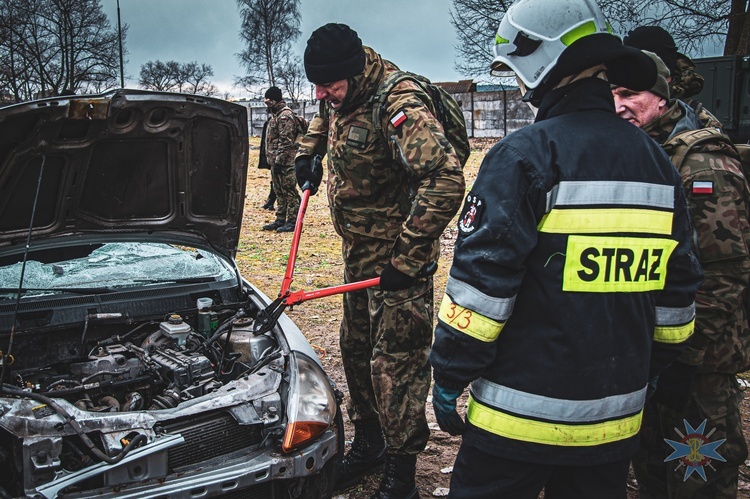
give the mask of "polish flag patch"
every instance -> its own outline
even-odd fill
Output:
[[[713,194],[713,181],[694,181],[692,185],[692,194]]]
[[[407,117],[403,110],[401,110],[393,116],[390,120],[391,124],[395,127],[397,127],[401,125],[405,120],[406,122]]]

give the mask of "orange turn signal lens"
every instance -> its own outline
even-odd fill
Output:
[[[329,425],[321,422],[314,422],[302,421],[288,424],[287,426],[282,444],[282,451],[289,452],[300,445],[320,435],[326,431]]]

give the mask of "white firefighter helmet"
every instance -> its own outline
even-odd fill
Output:
[[[518,0],[508,9],[499,26],[494,43],[494,59],[491,66],[493,76],[510,76],[513,72],[530,89],[534,89],[554,67],[561,53],[574,42],[583,37],[598,33],[611,33],[610,27],[594,0]]]
[[[491,67],[495,76],[511,76],[515,74],[529,90],[523,99],[538,107],[544,95],[563,78],[600,64],[606,64],[606,76],[610,83],[638,91],[650,89],[656,83],[657,73],[655,62],[639,50],[624,46],[620,38],[610,33],[611,29],[594,0],[517,0],[507,11],[500,24],[495,38],[494,57]]]

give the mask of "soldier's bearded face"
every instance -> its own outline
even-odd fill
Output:
[[[615,103],[615,108],[618,116],[629,121],[635,125],[641,128],[654,119],[657,118],[666,112],[668,108],[668,104],[665,99],[649,91],[643,91],[639,92],[621,87],[615,87],[612,91]]]
[[[345,79],[329,83],[321,84],[316,84],[315,88],[316,98],[319,100],[325,100],[331,104],[334,109],[340,107],[348,91],[348,81]]]

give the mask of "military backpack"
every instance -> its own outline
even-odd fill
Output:
[[[673,164],[679,171],[686,157],[691,151],[704,144],[720,142],[726,144],[736,151],[739,158],[744,176],[750,182],[750,145],[734,143],[728,136],[716,128],[701,128],[701,129],[686,131],[676,135],[663,144],[664,148],[670,156]]]
[[[295,116],[297,127],[297,136],[306,134],[308,129],[309,125],[308,121],[301,115],[295,114]]]
[[[418,84],[429,97],[434,105],[436,117],[443,127],[445,135],[455,151],[463,168],[471,152],[465,121],[461,107],[451,94],[441,87],[432,83],[425,77],[406,71],[395,71],[386,76],[374,95],[373,118],[373,123],[376,131],[386,144],[388,142],[382,127],[382,114],[387,108],[387,98],[392,89],[400,82],[406,80],[411,80]]]

